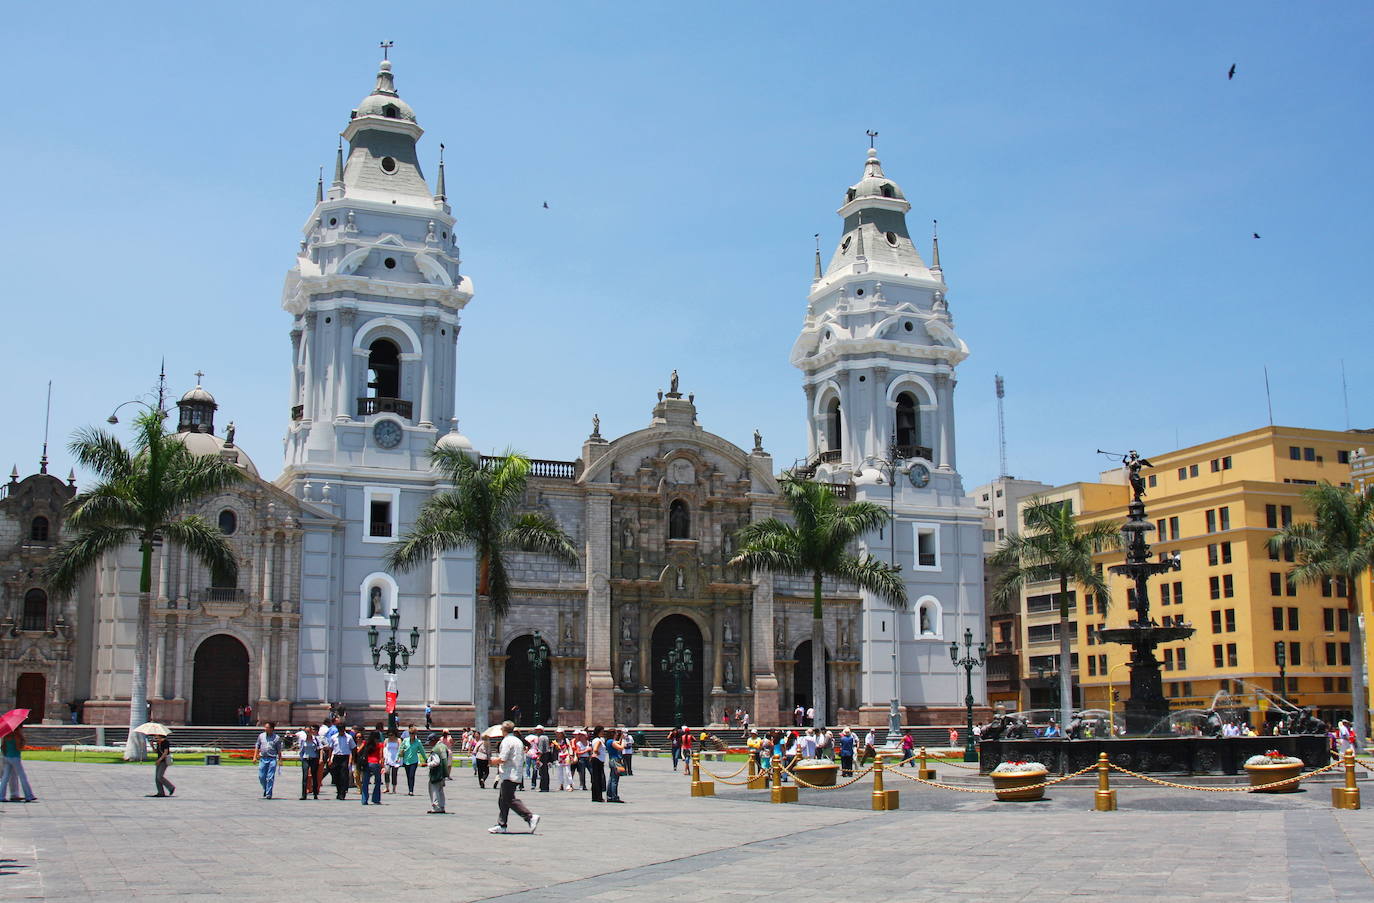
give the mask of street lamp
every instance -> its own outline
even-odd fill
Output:
[[[895,536],[896,532],[895,509],[895,476],[900,472],[904,473],[910,470],[897,462],[897,447],[894,440],[889,446],[889,458],[874,458],[873,463],[881,473],[877,481],[880,485],[885,474],[889,490],[889,547],[890,565],[895,572],[900,570],[895,560]],[[890,704],[887,746],[896,746],[901,732],[900,677],[899,660],[899,637],[897,607],[895,603],[891,606],[892,616],[892,693]]]
[[[958,642],[951,642],[950,647],[951,660],[956,668],[962,667],[966,673],[966,742],[964,762],[978,762],[978,752],[974,742],[973,729],[973,712],[974,698],[972,692],[972,669],[983,666],[985,654],[985,643],[979,643],[976,658],[972,652],[973,638],[971,628],[966,628],[964,640],[964,655],[961,659]]]
[[[1279,673],[1279,681],[1281,689],[1280,695],[1287,700],[1288,687],[1286,681],[1286,663],[1287,665],[1286,643],[1282,641],[1275,641],[1275,655]]]
[[[1043,687],[1046,674],[1051,673],[1055,679],[1052,684],[1052,704],[1057,714],[1060,707],[1062,696],[1058,679],[1058,670],[1049,672],[1043,663],[1034,666],[1038,677]]]
[[[393,731],[398,730],[398,716],[395,710],[396,691],[395,676],[398,670],[407,670],[410,656],[417,650],[419,639],[419,627],[412,627],[409,647],[396,641],[400,618],[399,609],[393,609],[389,614],[390,630],[390,639],[384,644],[379,646],[379,632],[375,624],[368,629],[368,637],[375,670],[387,672],[388,728]],[[388,662],[383,666],[381,658],[384,652],[387,656]]]
[[[674,725],[684,724],[683,707],[683,681],[693,668],[693,656],[691,650],[686,649],[683,638],[679,635],[675,640],[674,647],[670,649],[661,661],[661,667],[663,672],[671,675],[674,683]]]
[[[533,683],[533,708],[532,716],[536,725],[542,724],[543,719],[541,709],[542,702],[541,685],[541,675],[548,662],[549,650],[546,644],[542,641],[540,632],[536,629],[533,633],[533,642],[526,654],[530,665]]]

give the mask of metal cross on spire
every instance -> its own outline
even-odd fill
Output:
[[[874,130],[866,130],[866,133],[870,139],[870,147],[872,150],[875,146],[875,140],[879,133]]]
[[[204,375],[203,371],[197,370],[194,375],[195,375],[197,379],[197,385],[200,385],[202,381]]]
[[[380,42],[379,45],[383,50],[384,60],[387,60],[389,51],[394,45],[394,41],[389,40]]]

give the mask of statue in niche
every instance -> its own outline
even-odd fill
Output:
[[[634,667],[635,663],[634,659],[627,658],[622,661],[622,685],[629,686],[634,682]]]
[[[734,643],[733,618],[728,616],[723,623],[723,639],[724,643],[729,644]]]
[[[382,589],[378,586],[373,586],[369,592],[369,618],[382,617]]]
[[[635,548],[635,534],[633,522],[629,520],[622,521],[622,549],[629,552]]]
[[[574,640],[572,624],[570,620],[565,622],[562,636],[563,642],[571,644]]]
[[[669,479],[672,484],[692,484],[695,480],[695,472],[694,468],[690,462],[685,460],[680,459],[672,462],[669,469]]]
[[[919,631],[921,635],[925,635],[933,633],[930,615],[930,607],[923,605],[919,610]]]
[[[724,680],[726,686],[733,686],[735,683],[735,672],[732,658],[725,661]]]
[[[682,567],[678,566],[676,569],[676,579],[675,586],[677,591],[685,591],[686,587],[685,582],[685,573]]]
[[[785,636],[785,626],[783,622],[775,622],[775,644],[780,647],[784,646]]]
[[[625,644],[633,644],[633,639],[632,618],[628,615],[622,615],[621,624],[621,641]]]

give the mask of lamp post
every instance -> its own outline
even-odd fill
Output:
[[[890,704],[887,746],[896,746],[900,740],[901,726],[899,648],[899,637],[897,608],[895,603],[891,606],[892,624],[892,693]],[[900,570],[895,560],[895,536],[896,532],[895,511],[895,475],[908,470],[897,463],[897,447],[894,440],[889,446],[889,458],[874,458],[873,462],[880,472],[879,483],[883,482],[883,474],[889,487],[889,562],[894,571]]]
[[[1043,687],[1047,672],[1055,678],[1052,684],[1052,705],[1057,714],[1060,707],[1062,697],[1058,679],[1058,670],[1049,673],[1043,663],[1035,666],[1038,677]]]
[[[985,643],[979,643],[976,658],[972,650],[973,641],[971,628],[966,628],[964,640],[964,657],[960,656],[959,644],[951,641],[950,648],[951,660],[956,668],[962,667],[966,673],[966,744],[964,758],[965,762],[978,762],[978,754],[973,735],[973,712],[974,698],[972,692],[972,669],[983,666],[985,654]]]
[[[547,645],[542,641],[540,632],[536,629],[533,633],[533,642],[526,654],[530,665],[533,683],[533,695],[532,716],[536,725],[542,724],[543,718],[541,710],[542,701],[541,686],[541,677],[543,670],[547,667],[549,652]]]
[[[674,684],[674,724],[679,725],[684,724],[683,707],[683,681],[693,668],[693,656],[691,650],[686,649],[683,638],[679,635],[675,640],[674,647],[670,649],[661,661],[662,671],[672,676]]]
[[[375,671],[385,671],[388,675],[387,687],[388,703],[388,728],[393,731],[398,730],[398,716],[395,710],[395,676],[398,670],[407,670],[410,656],[417,650],[419,639],[419,627],[412,627],[409,647],[396,641],[400,618],[399,610],[393,609],[389,614],[390,630],[390,639],[384,644],[379,646],[379,632],[375,624],[368,629],[368,637]],[[381,660],[383,653],[388,657],[385,666]]]
[[[1275,641],[1275,655],[1279,673],[1279,679],[1281,690],[1280,694],[1286,701],[1287,697],[1288,687],[1286,681],[1286,643],[1282,641]]]

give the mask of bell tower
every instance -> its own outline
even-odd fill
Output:
[[[869,724],[922,722],[955,716],[962,696],[946,643],[967,628],[982,637],[981,514],[965,496],[956,464],[954,421],[955,369],[970,353],[955,331],[936,237],[928,265],[912,240],[905,216],[912,208],[899,185],[884,173],[875,147],[869,146],[861,179],[846,190],[841,208],[842,234],[827,267],[823,268],[818,245],[802,331],[790,359],[803,373],[809,458],[799,471],[818,480],[850,485],[854,498],[870,500],[893,512],[893,523],[861,541],[864,552],[900,568],[909,600],[903,611],[864,593],[862,718]]]
[[[472,718],[474,562],[466,549],[436,555],[430,567],[392,574],[385,563],[389,547],[410,528],[421,505],[441,486],[428,454],[445,428],[444,442],[472,448],[455,428],[455,372],[460,313],[473,295],[471,280],[462,274],[454,218],[446,196],[443,145],[439,146],[437,180],[432,190],[423,173],[417,145],[423,133],[413,109],[398,95],[391,60],[381,61],[373,89],[351,113],[338,141],[331,183],[320,177],[293,268],[286,275],[281,304],[291,316],[291,402],[280,488],[338,520],[333,533],[307,536],[301,571],[299,700],[307,706],[342,700],[361,713],[384,700],[383,676],[372,669],[368,630],[389,629],[391,612],[398,612],[402,629],[419,628],[420,645],[397,687],[402,707],[431,705],[447,724]]]

